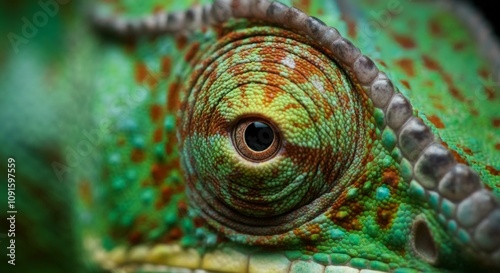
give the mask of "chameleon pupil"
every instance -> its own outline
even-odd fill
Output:
[[[274,139],[274,133],[270,126],[262,122],[254,122],[249,124],[245,131],[245,141],[249,148],[253,150],[258,152],[263,151],[270,147]]]

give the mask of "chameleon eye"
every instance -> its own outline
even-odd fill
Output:
[[[275,156],[280,148],[280,138],[277,131],[271,123],[260,119],[243,119],[234,127],[232,137],[234,145],[239,154],[250,161],[265,161]]]

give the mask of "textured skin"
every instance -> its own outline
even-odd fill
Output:
[[[57,173],[66,181],[77,180],[79,226],[84,230],[74,236],[82,240],[92,252],[113,250],[114,256],[130,247],[178,244],[202,254],[235,248],[240,253],[284,254],[290,260],[313,261],[304,272],[313,272],[314,264],[346,264],[359,269],[441,272],[477,271],[485,266],[473,256],[467,242],[459,242],[452,235],[453,230],[440,223],[439,216],[431,206],[412,195],[408,167],[398,163],[401,152],[394,148],[394,136],[379,131],[377,114],[360,85],[350,80],[351,76],[325,55],[327,50],[297,34],[257,22],[233,20],[218,27],[207,27],[184,36],[165,36],[128,44],[107,44],[89,34],[66,57],[81,65],[78,75],[84,75],[86,87],[78,82],[79,90],[88,92],[91,103],[76,105],[73,95],[66,102],[63,95],[52,97],[60,110],[77,109],[85,115],[70,115],[41,137],[56,141],[46,152],[35,150],[40,162],[46,162],[42,155],[61,151]],[[474,41],[455,16],[429,4],[401,1],[397,7],[381,1],[358,1],[354,4],[316,1],[312,3],[289,3],[337,28],[388,74],[401,93],[410,100],[417,116],[421,118],[453,153],[456,160],[472,167],[495,195],[499,195],[500,146],[499,115],[500,93],[494,88],[487,62],[477,54]],[[235,151],[231,131],[240,117],[256,117],[271,121],[282,134],[283,150],[265,163],[249,162]],[[164,4],[151,1],[117,1],[107,4],[110,10],[131,16],[141,16],[156,10],[184,10],[193,3]],[[413,250],[412,225],[417,220],[426,222],[437,248],[437,261],[434,265]],[[57,80],[57,90],[67,91],[74,77],[68,76]],[[78,127],[64,137],[53,138],[72,122]],[[28,145],[13,144],[11,153],[20,156]],[[106,259],[93,258],[110,268],[121,263]],[[83,143],[90,143],[92,152],[82,157]],[[64,63],[54,71],[64,71],[70,64]],[[42,125],[29,125],[36,132],[42,131]],[[68,260],[67,265],[77,265],[79,258]],[[33,187],[43,179],[33,179]],[[379,19],[378,28],[371,23]],[[33,154],[26,159],[37,160]],[[153,264],[161,259],[152,257]],[[38,170],[33,162],[32,171]]]

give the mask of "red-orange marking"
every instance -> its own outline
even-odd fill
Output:
[[[171,57],[167,56],[162,58],[161,67],[161,72],[163,76],[167,76],[171,74],[172,61]]]
[[[397,65],[402,68],[405,73],[409,76],[411,77],[415,76],[414,61],[408,58],[403,58],[396,61],[396,63]]]
[[[135,80],[139,83],[144,83],[149,73],[145,64],[140,62],[138,63],[136,63],[135,70]]]
[[[402,80],[400,81],[402,85],[403,84],[409,91],[411,88],[409,82],[406,80]]]
[[[153,141],[154,143],[158,143],[162,141],[163,129],[161,128],[157,128],[154,133],[153,137]]]
[[[500,118],[494,118],[493,117],[492,122],[493,127],[498,128],[500,127]]]
[[[434,18],[429,21],[429,26],[430,32],[433,36],[440,37],[443,32],[441,27],[440,22],[438,18]]]
[[[445,126],[439,117],[435,115],[432,115],[428,117],[429,121],[431,121],[434,125],[436,128],[441,129],[445,128]]]
[[[131,160],[136,163],[142,162],[145,158],[145,152],[141,149],[136,149],[138,148],[134,149],[133,148],[131,155]]]
[[[159,120],[161,116],[162,112],[162,110],[161,106],[157,104],[153,104],[150,108],[150,116],[153,122],[155,122]]]
[[[411,49],[416,47],[416,43],[415,42],[411,37],[394,33],[393,36],[397,43],[398,42],[403,48],[407,49]]]
[[[487,167],[486,165],[486,168],[490,174],[495,175],[493,176],[497,176],[500,175],[500,170],[498,170],[494,168],[493,167],[488,165]]]

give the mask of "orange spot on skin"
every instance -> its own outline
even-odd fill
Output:
[[[410,59],[406,58],[401,58],[403,59],[399,59],[396,63],[399,67],[401,67],[406,74],[411,77],[415,76],[414,62]]]
[[[199,50],[200,46],[200,43],[198,42],[194,43],[192,43],[194,44],[190,47],[185,56],[185,61],[189,63],[193,58]]]
[[[447,143],[442,141],[441,144],[451,152],[455,159],[458,163],[461,163],[465,165],[469,165],[468,161],[463,157],[456,151],[455,150],[450,148]]]
[[[154,122],[158,121],[161,117],[162,113],[162,109],[160,105],[155,104],[150,107],[150,116],[153,122]]]
[[[178,50],[183,50],[185,47],[187,43],[187,37],[183,35],[178,35],[180,36],[177,36],[175,40],[176,46]]]
[[[444,72],[442,70],[439,64],[434,60],[428,56],[424,55],[423,54],[422,59],[425,67],[430,70],[437,71],[443,78],[448,85],[449,89],[448,89],[452,96],[461,101],[465,102],[466,100],[462,93],[459,90],[453,83],[452,77]]]
[[[458,89],[454,86],[450,86],[449,91],[452,95],[452,96],[456,98],[460,101],[465,101],[465,98],[464,97]]]
[[[457,42],[453,44],[453,49],[456,51],[460,51],[464,49],[466,45],[466,43],[462,41],[461,42]]]
[[[141,84],[144,83],[149,73],[145,64],[140,62],[136,64],[135,69],[135,78],[136,82],[141,83]]]
[[[145,158],[145,152],[141,149],[133,149],[131,155],[131,160],[136,163],[142,162]]]
[[[151,168],[150,172],[153,179],[156,185],[158,185],[163,182],[166,177],[167,177],[167,172],[170,170],[163,164],[154,164]]]
[[[498,143],[495,144],[495,149],[500,151],[500,142]]]
[[[424,65],[424,66],[430,70],[432,70],[436,71],[440,70],[440,68],[439,64],[429,57],[425,55],[423,55],[422,58]]]
[[[160,193],[160,197],[155,204],[156,209],[160,209],[162,208],[170,202],[173,195],[180,192],[184,190],[184,187],[174,186],[163,186],[161,189]]]
[[[333,212],[330,218],[335,224],[340,226],[348,231],[355,230],[359,230],[360,227],[359,222],[357,219],[363,211],[362,205],[356,202],[346,202],[345,205],[348,209],[347,208],[348,213],[346,214],[341,213],[341,211]]]
[[[392,188],[396,188],[398,185],[399,181],[399,177],[397,173],[392,170],[388,170],[383,173],[383,180],[384,184],[388,185]]]
[[[473,153],[471,149],[467,147],[463,146],[459,146],[465,153],[471,156],[473,155]]]
[[[171,132],[169,133],[167,133],[166,139],[167,137],[167,142],[165,145],[165,152],[168,156],[169,155],[173,154],[174,150],[174,149],[177,144],[175,137],[175,133]]]
[[[500,170],[498,170],[494,168],[493,167],[488,165],[487,167],[486,165],[486,170],[491,174],[495,176],[499,176],[500,174]]]
[[[137,231],[135,231],[129,234],[128,240],[130,245],[136,245],[140,243],[142,241],[143,237],[141,233]]]
[[[126,141],[125,138],[121,137],[119,137],[117,141],[117,145],[119,146],[123,146],[124,145]]]
[[[485,92],[488,100],[494,100],[496,97],[495,91],[490,87],[486,86],[485,87]]]
[[[180,217],[185,216],[187,213],[187,205],[185,201],[183,200],[182,200],[178,202],[178,212]]]
[[[377,209],[377,216],[376,220],[379,225],[382,229],[386,229],[390,228],[394,218],[398,210],[399,206],[399,204],[391,203],[389,204],[385,204]]]
[[[500,118],[494,118],[493,117],[492,122],[493,127],[498,128],[500,128]]]
[[[411,37],[394,33],[393,36],[397,43],[398,42],[403,48],[407,49],[411,49],[416,47],[416,43],[415,42]]]
[[[479,69],[478,68],[478,73],[482,78],[486,80],[490,78],[490,73],[488,69],[484,67],[483,67]]]
[[[162,128],[157,128],[154,133],[153,137],[153,141],[154,143],[158,143],[161,142],[162,138],[163,132]]]
[[[184,235],[179,227],[173,227],[168,233],[163,240],[165,242],[177,241],[178,240]]]
[[[79,195],[83,201],[84,204],[86,205],[90,205],[92,202],[91,183],[87,180],[84,180],[79,183]]]
[[[155,14],[160,13],[164,11],[164,7],[161,5],[155,5],[153,8],[153,13]]]
[[[180,105],[179,96],[179,94],[181,85],[177,80],[173,82],[172,82],[169,86],[167,94],[168,94],[167,101],[167,110],[168,112],[172,112],[178,109]]]
[[[195,227],[199,227],[198,228],[206,225],[206,221],[202,218],[200,217],[196,217],[193,219],[194,225]]]
[[[433,87],[434,85],[434,83],[432,81],[428,80],[427,80],[423,82],[424,86],[429,87]]]
[[[443,104],[437,103],[433,103],[433,106],[437,109],[441,110],[445,110],[446,108]]]
[[[434,125],[436,128],[441,129],[445,128],[445,126],[439,117],[435,115],[432,115],[428,117],[429,121],[431,121]]]
[[[154,90],[156,87],[158,82],[158,78],[154,76],[150,76],[147,81],[148,87],[152,90]]]
[[[377,60],[378,63],[380,63],[380,65],[386,68],[388,68],[387,64],[383,61],[381,60]]]
[[[409,91],[411,88],[409,82],[405,80],[402,80],[400,81],[402,85],[403,84]]]
[[[167,56],[162,58],[161,67],[161,72],[163,76],[167,76],[171,74],[172,61],[171,57]]]
[[[356,38],[357,34],[357,25],[355,21],[350,18],[350,17],[346,15],[342,15],[341,18],[343,20],[346,22],[348,29],[348,36],[352,38]]]
[[[430,33],[434,36],[439,37],[443,33],[442,28],[440,24],[440,22],[438,18],[434,18],[429,21],[429,27]]]

